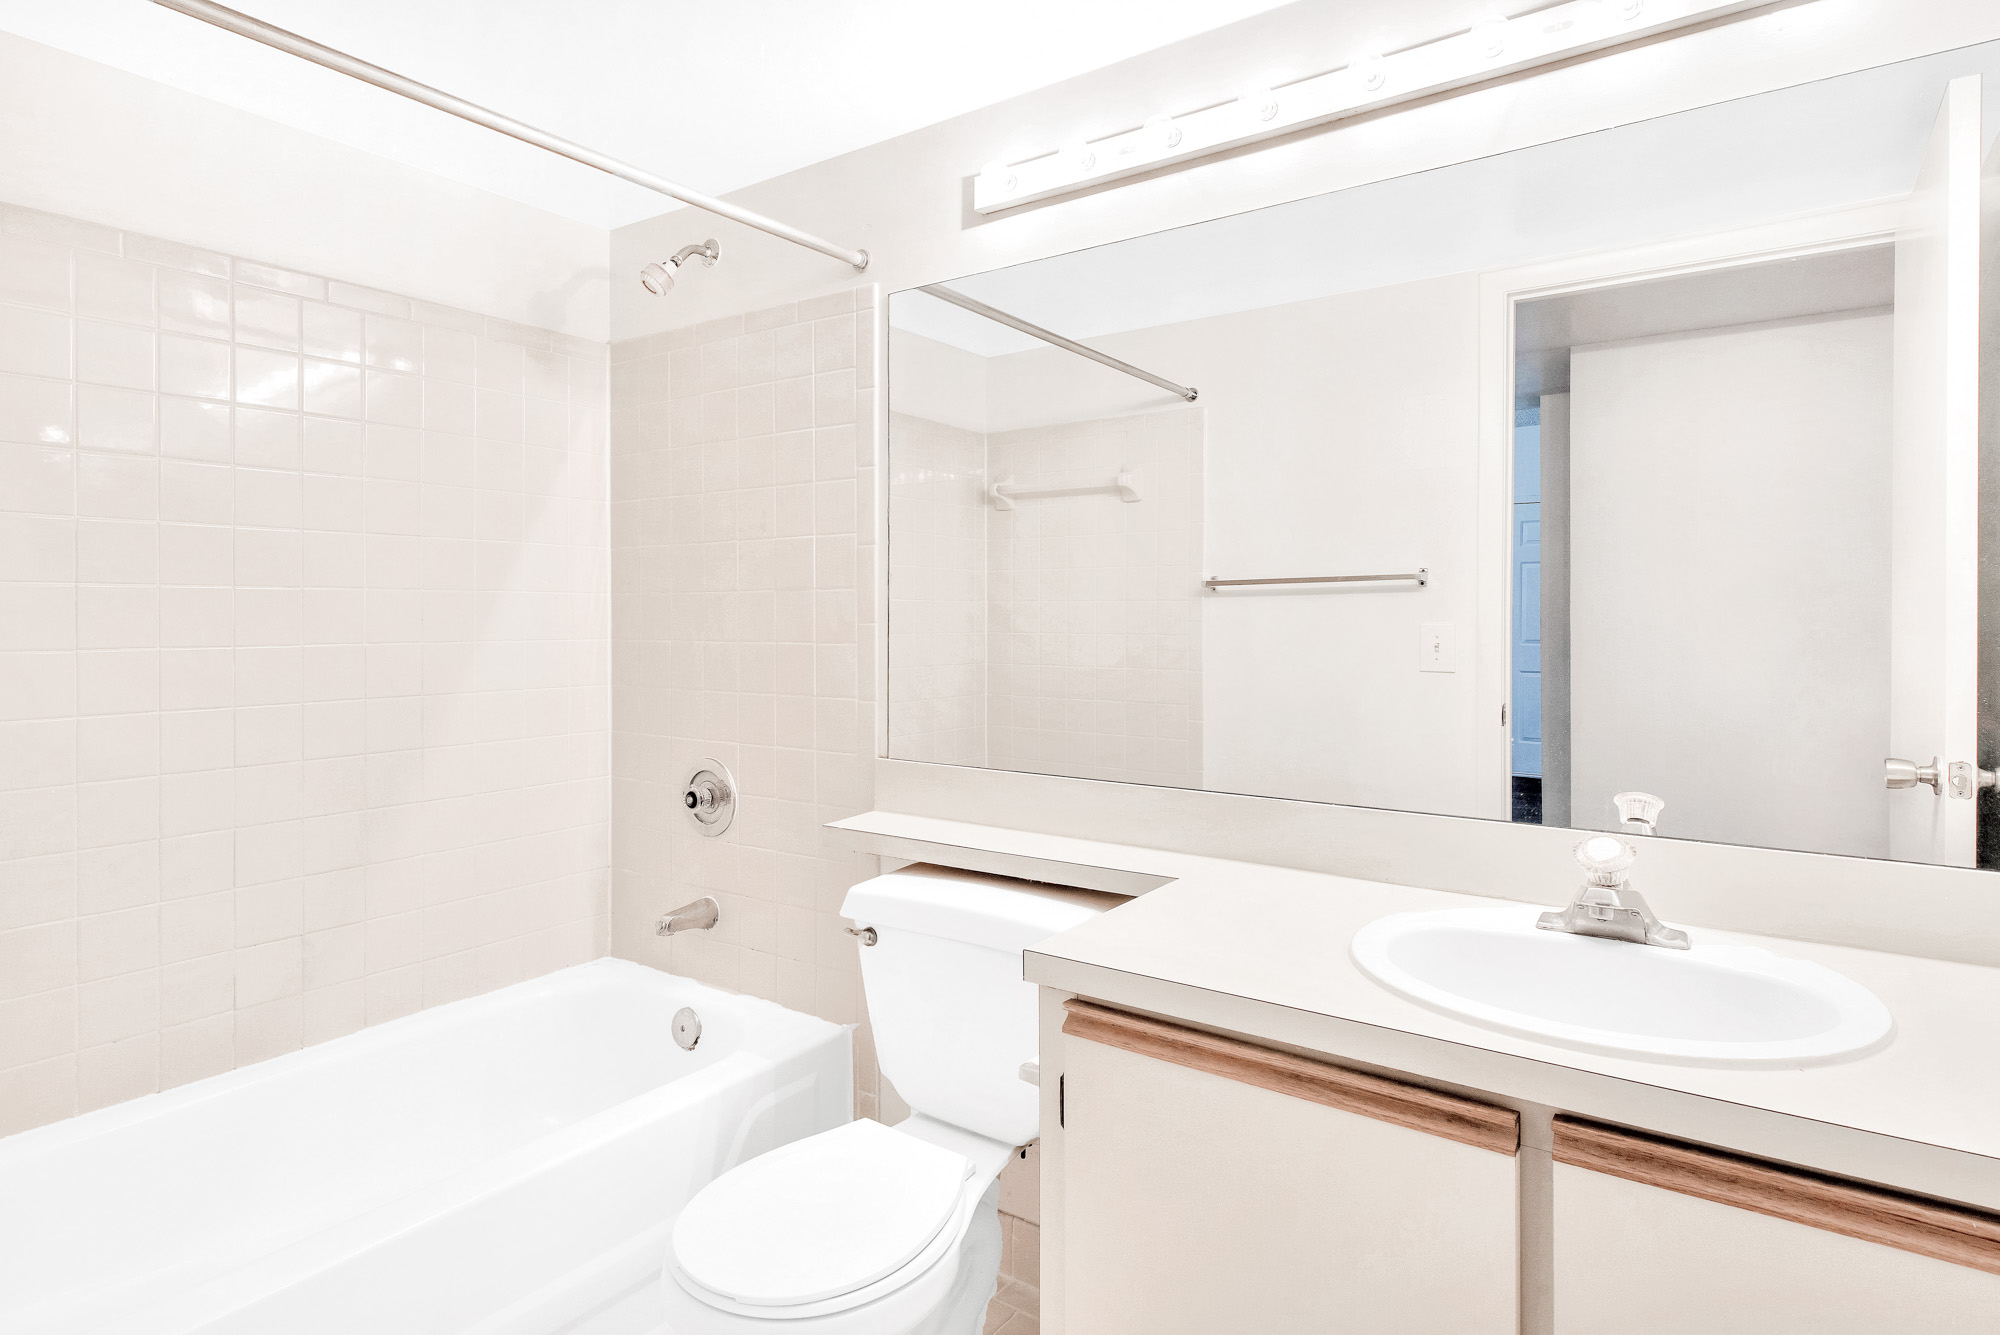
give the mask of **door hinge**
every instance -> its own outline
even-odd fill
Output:
[[[1066,1125],[1065,1119],[1066,1115],[1066,1098],[1065,1077],[1059,1074],[1058,1081],[1058,1123],[1059,1127]]]
[[[1500,723],[1502,727],[1506,726],[1507,720],[1507,706],[1504,702],[1500,708]]]

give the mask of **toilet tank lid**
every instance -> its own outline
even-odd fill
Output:
[[[1021,950],[1086,921],[1122,901],[1125,897],[920,864],[859,883],[849,890],[840,912],[860,926],[905,930],[1002,950]]]

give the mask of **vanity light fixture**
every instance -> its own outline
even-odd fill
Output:
[[[983,215],[1051,198],[1279,136],[1645,38],[1767,4],[1770,0],[1572,0],[1511,19],[1493,18],[1458,33],[1386,55],[1361,54],[1341,66],[1286,83],[1245,89],[1236,99],[1171,115],[1156,115],[1134,128],[1087,142],[1081,138],[1029,160],[991,163],[973,179],[973,208]]]

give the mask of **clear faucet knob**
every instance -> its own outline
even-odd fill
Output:
[[[1638,833],[1654,834],[1658,817],[1666,804],[1663,799],[1649,793],[1629,791],[1616,794],[1612,799],[1622,824],[1638,827]]]
[[[1615,888],[1625,880],[1624,874],[1632,865],[1636,857],[1636,850],[1623,840],[1607,835],[1599,835],[1579,842],[1575,847],[1575,856],[1591,884]]]

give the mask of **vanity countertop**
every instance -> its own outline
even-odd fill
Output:
[[[1117,1005],[1359,1063],[1528,1108],[1549,1108],[2000,1210],[2000,969],[1696,927],[1702,941],[1756,946],[1823,965],[1869,988],[1891,1009],[1897,1032],[1887,1048],[1844,1063],[1796,1070],[1723,1069],[1666,1064],[1572,1050],[1484,1028],[1403,999],[1365,976],[1348,955],[1353,933],[1383,915],[1418,910],[1490,906],[1496,900],[1300,870],[876,811],[840,824],[863,846],[890,856],[934,857],[997,872],[1053,863],[1150,878],[1159,886],[1025,953],[1028,981]],[[1550,904],[1567,895],[1568,885],[1552,882]]]

